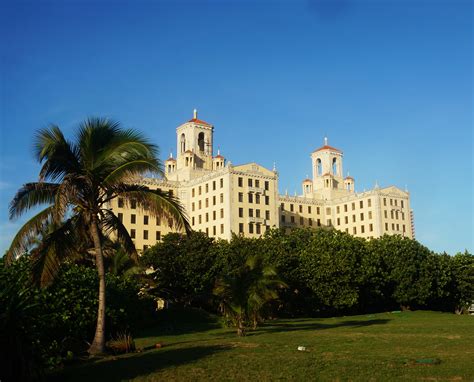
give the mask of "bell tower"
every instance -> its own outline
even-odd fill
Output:
[[[315,150],[311,155],[312,163],[313,185],[314,192],[322,192],[325,194],[332,194],[331,190],[340,190],[344,189],[343,168],[343,155],[342,151],[336,148],[329,146],[327,137],[325,137],[323,146]]]
[[[195,169],[201,169],[212,170],[213,146],[213,133],[214,127],[210,124],[202,120],[198,119],[197,110],[194,109],[193,114],[193,118],[187,122],[181,125],[177,129],[177,165],[178,169],[189,167]]]

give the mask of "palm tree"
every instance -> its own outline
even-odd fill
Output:
[[[80,124],[75,142],[67,141],[59,127],[54,125],[38,131],[35,141],[35,155],[41,166],[38,182],[25,184],[18,191],[10,205],[10,219],[15,219],[32,208],[42,204],[47,206],[26,222],[14,238],[5,258],[9,263],[21,254],[47,226],[56,225],[55,229],[45,235],[41,243],[32,252],[34,279],[43,286],[51,282],[63,261],[77,254],[79,245],[91,245],[99,280],[99,297],[96,329],[94,339],[89,349],[90,354],[103,353],[105,348],[105,279],[103,243],[106,237],[113,234],[130,255],[136,256],[135,247],[125,227],[110,208],[110,200],[121,196],[128,207],[133,201],[137,206],[155,216],[164,216],[170,218],[178,230],[183,228],[189,233],[190,227],[183,209],[178,200],[164,192],[133,183],[136,177],[152,173],[162,175],[162,164],[158,157],[158,148],[134,130],[121,128],[119,124],[106,119],[92,118]]]
[[[221,299],[221,305],[224,315],[231,319],[234,323],[237,329],[238,336],[244,336],[246,328],[251,323],[254,330],[261,319],[262,310],[267,303],[278,298],[277,288],[286,288],[288,286],[278,278],[276,271],[272,266],[264,266],[261,256],[250,256],[236,274],[226,276],[218,280],[214,289],[214,294]]]

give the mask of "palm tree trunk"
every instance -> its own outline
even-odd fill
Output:
[[[105,274],[102,248],[99,233],[97,218],[94,214],[91,220],[91,234],[94,242],[96,258],[96,267],[98,272],[99,284],[99,298],[96,329],[94,339],[88,351],[90,355],[104,353],[105,351],[105,310],[106,302],[105,291],[106,287],[105,278]]]

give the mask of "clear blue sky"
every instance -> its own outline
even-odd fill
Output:
[[[233,164],[255,161],[271,169],[275,160],[280,174],[279,191],[300,192],[300,181],[311,173],[309,153],[322,144],[324,135],[329,136],[329,144],[344,150],[344,167],[356,180],[356,190],[371,189],[376,181],[382,186],[408,187],[415,216],[417,239],[431,249],[451,253],[473,249],[473,71],[473,9],[471,0],[396,0],[266,1],[45,1],[2,1],[0,7],[1,71],[0,96],[0,251],[4,251],[23,220],[8,222],[8,203],[22,183],[37,180],[39,166],[34,162],[31,149],[34,130],[56,122],[70,137],[78,122],[89,116],[108,116],[142,131],[161,147],[163,159],[175,145],[175,127],[191,118],[195,106],[199,111],[199,117],[215,125],[215,143]]]

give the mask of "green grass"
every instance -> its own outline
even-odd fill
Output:
[[[146,333],[136,339],[137,347],[144,347],[160,342],[164,344],[164,348],[108,358],[69,367],[50,378],[55,380],[82,381],[118,381],[125,380],[148,381],[284,381],[288,380],[303,381],[474,381],[474,317],[443,313],[419,311],[418,312],[386,313],[334,318],[280,320],[272,321],[245,337],[239,339],[232,330],[220,327],[213,321],[204,322],[192,315],[175,321],[168,320],[157,328]],[[297,350],[297,346],[305,346],[308,351],[302,352]]]

